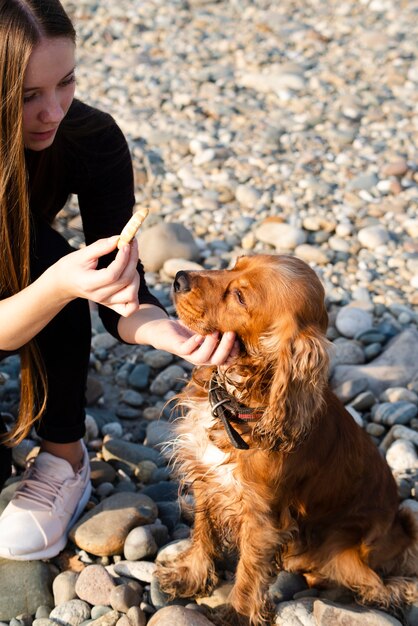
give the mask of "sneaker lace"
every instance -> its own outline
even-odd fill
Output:
[[[58,479],[49,473],[43,472],[35,463],[36,459],[31,459],[28,464],[24,475],[20,485],[16,491],[14,497],[19,499],[36,503],[46,510],[54,510],[59,502],[63,502],[62,491],[61,491],[63,483],[62,479]]]

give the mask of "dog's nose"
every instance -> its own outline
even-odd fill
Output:
[[[179,271],[176,275],[174,280],[173,287],[175,293],[183,292],[187,292],[190,291],[190,285],[188,276],[186,272],[184,271]]]

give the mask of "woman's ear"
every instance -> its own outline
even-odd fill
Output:
[[[281,340],[278,334],[274,350],[273,345],[274,341],[269,340],[270,352],[270,367],[273,372],[271,379],[268,405],[261,420],[254,429],[254,435],[262,448],[290,450],[297,446],[309,432],[324,401],[323,395],[328,379],[328,367],[329,359],[327,351],[328,341],[322,333],[315,328],[306,328],[301,332]]]

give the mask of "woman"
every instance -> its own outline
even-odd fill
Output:
[[[10,447],[23,440],[34,423],[42,442],[41,450],[0,519],[0,557],[16,559],[38,559],[54,557],[65,545],[68,530],[83,510],[90,493],[89,461],[83,442],[85,413],[84,400],[90,349],[90,322],[88,300],[98,303],[100,315],[107,330],[122,341],[133,344],[149,344],[187,359],[194,364],[223,363],[234,355],[234,334],[226,333],[221,339],[215,334],[205,337],[197,336],[167,316],[162,306],[147,288],[136,242],[117,251],[118,234],[131,216],[134,203],[132,164],[125,139],[111,117],[74,99],[75,83],[75,31],[59,0],[0,0],[0,358],[19,350],[21,359],[21,397],[19,415],[14,429],[5,435],[0,450],[1,485],[10,473]],[[52,228],[51,224],[71,193],[77,194],[86,242],[85,248],[74,252],[65,239]]]

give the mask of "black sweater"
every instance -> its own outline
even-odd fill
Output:
[[[29,174],[30,206],[31,213],[38,219],[45,219],[51,224],[72,193],[77,194],[85,239],[87,245],[99,239],[119,234],[131,216],[135,201],[132,162],[127,143],[121,131],[112,117],[75,99],[58,130],[54,143],[51,147],[39,152],[26,150],[26,160]],[[117,328],[120,316],[109,308],[99,305],[99,313],[105,327],[112,335],[120,339]],[[149,291],[145,281],[143,265],[138,261],[138,271],[140,275],[139,302],[154,304],[163,308],[157,299]],[[106,267],[117,253],[113,253],[99,259],[99,267]]]

